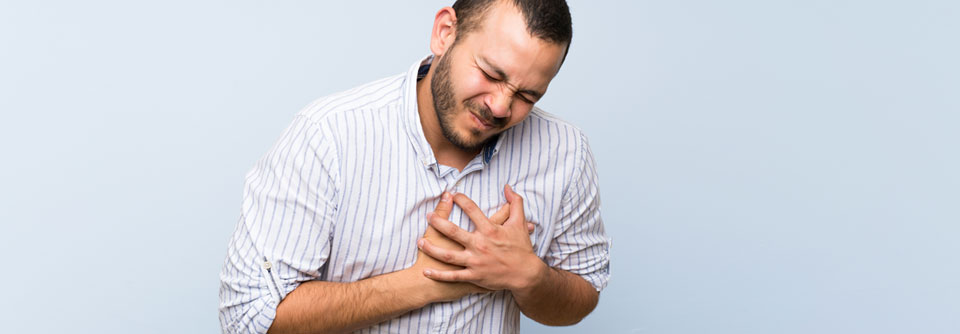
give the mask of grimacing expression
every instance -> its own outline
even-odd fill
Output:
[[[558,44],[545,41],[529,34],[521,13],[514,7],[507,5],[490,9],[480,27],[458,38],[434,63],[435,67],[430,86],[434,108],[442,134],[454,146],[465,151],[477,151],[503,131],[523,121],[546,90],[549,83],[558,71],[564,55],[566,44]]]
[[[455,118],[457,114],[454,91],[450,77],[450,63],[451,57],[441,56],[437,63],[435,73],[431,83],[431,90],[434,107],[443,136],[456,147],[465,151],[474,151],[479,149],[495,138],[492,134],[484,139],[484,133],[478,128],[465,129],[470,133],[463,135],[455,130]],[[494,117],[489,108],[467,100],[462,103],[466,110],[498,132],[502,132],[509,119]],[[454,49],[451,47],[448,54]]]

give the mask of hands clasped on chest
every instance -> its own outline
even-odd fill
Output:
[[[433,300],[454,300],[468,294],[502,290],[518,292],[533,286],[548,268],[544,262],[535,254],[529,236],[535,225],[525,221],[523,198],[506,185],[503,192],[508,202],[488,218],[467,195],[444,193],[434,212],[428,213],[429,226],[423,238],[418,241],[419,252],[416,262],[410,269],[432,280],[429,294]],[[447,219],[455,203],[476,225],[476,231],[468,232]]]

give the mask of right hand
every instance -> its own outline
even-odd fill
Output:
[[[433,299],[437,301],[446,301],[455,300],[469,294],[490,292],[490,291],[470,283],[460,282],[455,283],[441,282],[430,280],[434,284],[436,295]],[[454,270],[463,269],[462,267],[445,263],[429,256],[418,249],[417,260],[410,269],[422,278],[424,269],[431,268],[445,270]],[[429,225],[423,237],[435,245],[452,250],[463,250],[463,246],[440,233]],[[429,214],[437,215],[448,220],[453,207],[452,194],[444,192],[434,212]],[[509,216],[509,203],[502,207],[490,217],[490,221],[496,224],[503,224]],[[528,230],[532,233],[534,224],[528,224]]]

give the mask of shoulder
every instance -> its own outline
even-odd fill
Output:
[[[571,131],[578,135],[582,135],[582,130],[571,123],[557,116],[537,107],[533,107],[528,118],[556,127]]]
[[[296,116],[305,118],[316,123],[326,122],[345,112],[360,110],[375,110],[380,109],[401,103],[403,98],[403,89],[406,77],[403,73],[381,79],[344,91],[322,97],[313,101],[299,112]]]
[[[580,128],[565,120],[538,107],[534,107],[526,119],[510,130],[512,132],[509,137],[513,137],[515,141],[522,142],[537,142],[546,141],[552,144],[548,145],[554,149],[566,153],[575,155],[579,154],[586,144],[586,136]]]
[[[579,128],[555,115],[535,107],[524,120],[503,133],[497,146],[498,158],[508,165],[520,165],[534,174],[557,173],[564,176],[557,178],[568,180],[582,167],[585,155],[589,155],[589,148],[583,131]]]

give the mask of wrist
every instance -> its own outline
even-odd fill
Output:
[[[522,267],[526,270],[522,270],[518,276],[518,280],[510,290],[513,295],[519,297],[531,295],[534,290],[549,278],[551,268],[538,257],[531,253],[527,264]]]
[[[402,269],[399,273],[402,284],[404,293],[414,292],[408,295],[414,302],[418,309],[439,300],[440,297],[437,293],[436,289],[430,285],[434,282],[423,275],[422,268],[414,267]]]

